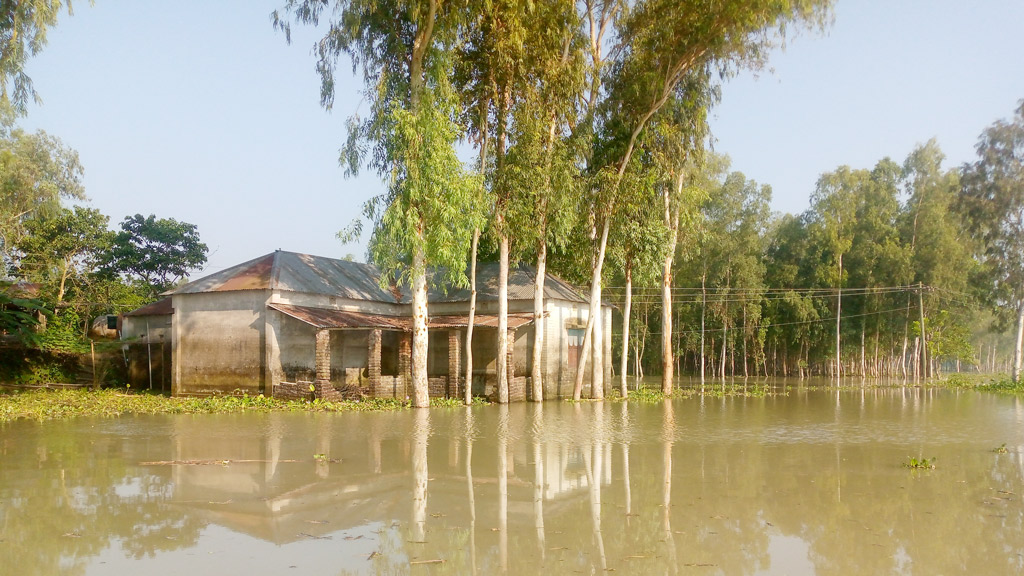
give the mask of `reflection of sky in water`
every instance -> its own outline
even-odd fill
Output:
[[[777,534],[772,534],[768,545],[769,565],[759,570],[757,574],[811,574],[815,572],[813,563],[809,557],[809,546],[802,538]]]
[[[310,525],[309,536],[295,542],[269,547],[261,540],[212,524],[203,529],[199,541],[195,547],[163,553],[155,563],[152,558],[131,559],[117,542],[90,561],[86,572],[113,576],[146,574],[146,576],[220,574],[226,575],[317,574],[375,574],[375,567],[370,557],[380,546],[380,530],[389,531],[379,523],[371,523],[354,529],[331,532],[328,525]]]

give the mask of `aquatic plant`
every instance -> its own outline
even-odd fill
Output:
[[[992,452],[998,454],[1006,454],[1008,451],[1007,446],[1006,448],[1006,443],[1002,443],[1001,446],[992,449]]]
[[[295,400],[287,401],[265,396],[244,394],[224,396],[194,397],[173,397],[134,391],[127,386],[123,388],[96,390],[75,389],[57,390],[41,390],[0,393],[0,423],[19,419],[49,420],[81,416],[117,416],[125,414],[200,414],[254,412],[323,412],[388,411],[408,409],[411,404],[406,400],[379,398],[367,398],[334,402],[317,399],[312,401]],[[438,400],[434,405],[441,406],[461,405],[461,401]],[[487,403],[481,399],[478,403]]]
[[[904,466],[911,469],[934,469],[935,467],[936,458],[932,457],[931,459],[923,458],[908,457],[908,461],[904,463]]]

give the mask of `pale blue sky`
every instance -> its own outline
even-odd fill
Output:
[[[319,82],[310,50],[316,34],[300,27],[291,46],[271,26],[269,15],[281,0],[154,1],[96,0],[95,7],[76,1],[76,12],[51,31],[47,48],[29,63],[29,72],[45,103],[31,108],[24,127],[49,131],[80,152],[90,204],[111,217],[112,228],[127,215],[151,213],[196,224],[211,251],[209,265],[194,278],[278,249],[328,256],[363,255],[364,246],[341,246],[334,234],[356,216],[363,201],[383,188],[372,171],[347,180],[336,162],[346,118],[360,106],[360,81],[340,85],[333,113],[319,107]],[[732,168],[773,187],[775,211],[803,212],[818,175],[842,165],[869,167],[886,155],[901,162],[915,145],[936,137],[951,167],[971,160],[978,134],[996,119],[1009,117],[1024,92],[1024,2],[984,0],[974,2],[838,0],[835,25],[824,35],[802,32],[771,58],[772,71],[742,74],[724,85],[722,103],[712,112],[716,150],[732,156]]]

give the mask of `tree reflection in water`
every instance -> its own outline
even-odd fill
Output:
[[[354,414],[286,414],[127,418],[39,424],[20,422],[0,427],[0,566],[18,566],[18,574],[129,574],[141,572],[203,572],[202,559],[221,555],[240,573],[276,573],[293,565],[303,574],[407,574],[413,565],[433,574],[548,573],[685,573],[695,566],[710,574],[1017,573],[1024,571],[1024,510],[1019,491],[1024,482],[1024,408],[1013,398],[920,389],[823,392],[795,389],[786,397],[675,400],[659,404],[600,402],[530,404]],[[939,457],[937,470],[913,472],[901,467],[908,454]],[[207,464],[139,465],[160,460],[203,461]],[[990,449],[1005,442],[1009,451],[997,454]]]

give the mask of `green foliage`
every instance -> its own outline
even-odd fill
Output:
[[[25,345],[30,345],[37,342],[39,321],[40,316],[53,314],[40,299],[19,297],[19,290],[9,283],[0,284],[0,334],[7,334],[14,335],[18,342]]]
[[[65,6],[69,15],[72,11],[71,1],[53,0],[21,0],[12,2],[5,2],[0,13],[0,82],[0,108],[9,109],[24,115],[29,99],[41,102],[25,69],[28,58],[36,54],[46,45],[48,29],[56,24],[59,14]]]
[[[56,312],[47,324],[46,329],[39,335],[38,346],[44,350],[62,352],[82,352],[88,349],[88,345],[84,336],[80,317],[75,310],[67,307]]]
[[[102,268],[107,274],[121,274],[132,280],[138,280],[147,288],[149,297],[154,298],[160,293],[170,288],[194,270],[206,263],[208,248],[200,239],[196,225],[169,219],[157,219],[154,214],[147,217],[137,214],[126,218],[120,224],[121,230],[113,236],[109,250],[105,256]]]
[[[91,272],[95,269],[103,252],[109,245],[111,235],[107,229],[108,218],[97,210],[76,206],[72,209],[59,209],[54,214],[36,216],[25,223],[26,235],[16,244],[19,254],[18,271],[25,279],[43,284],[55,307],[62,305],[69,294],[87,283]]]
[[[999,447],[992,449],[992,452],[998,454],[1004,454],[1008,453],[1009,450],[1007,448],[1006,443],[1002,443]]]
[[[983,131],[976,148],[979,159],[963,167],[961,181],[963,186],[958,205],[979,245],[978,253],[981,263],[979,283],[987,300],[1004,320],[1015,313],[1018,326],[1024,319],[1024,211],[1024,100],[1020,100],[1012,121],[999,120]],[[1020,379],[1021,359],[1018,354],[1014,359],[1013,378]]]
[[[22,386],[36,386],[54,383],[63,384],[73,382],[79,366],[78,357],[74,355],[24,348],[4,348],[0,357],[0,383],[10,384]]]
[[[60,140],[41,131],[30,135],[19,129],[8,130],[5,125],[0,134],[0,268],[0,276],[4,273],[11,262],[13,249],[25,233],[25,224],[30,218],[50,215],[59,210],[61,199],[84,200],[85,196],[81,181],[83,170],[75,151],[65,146]]]

